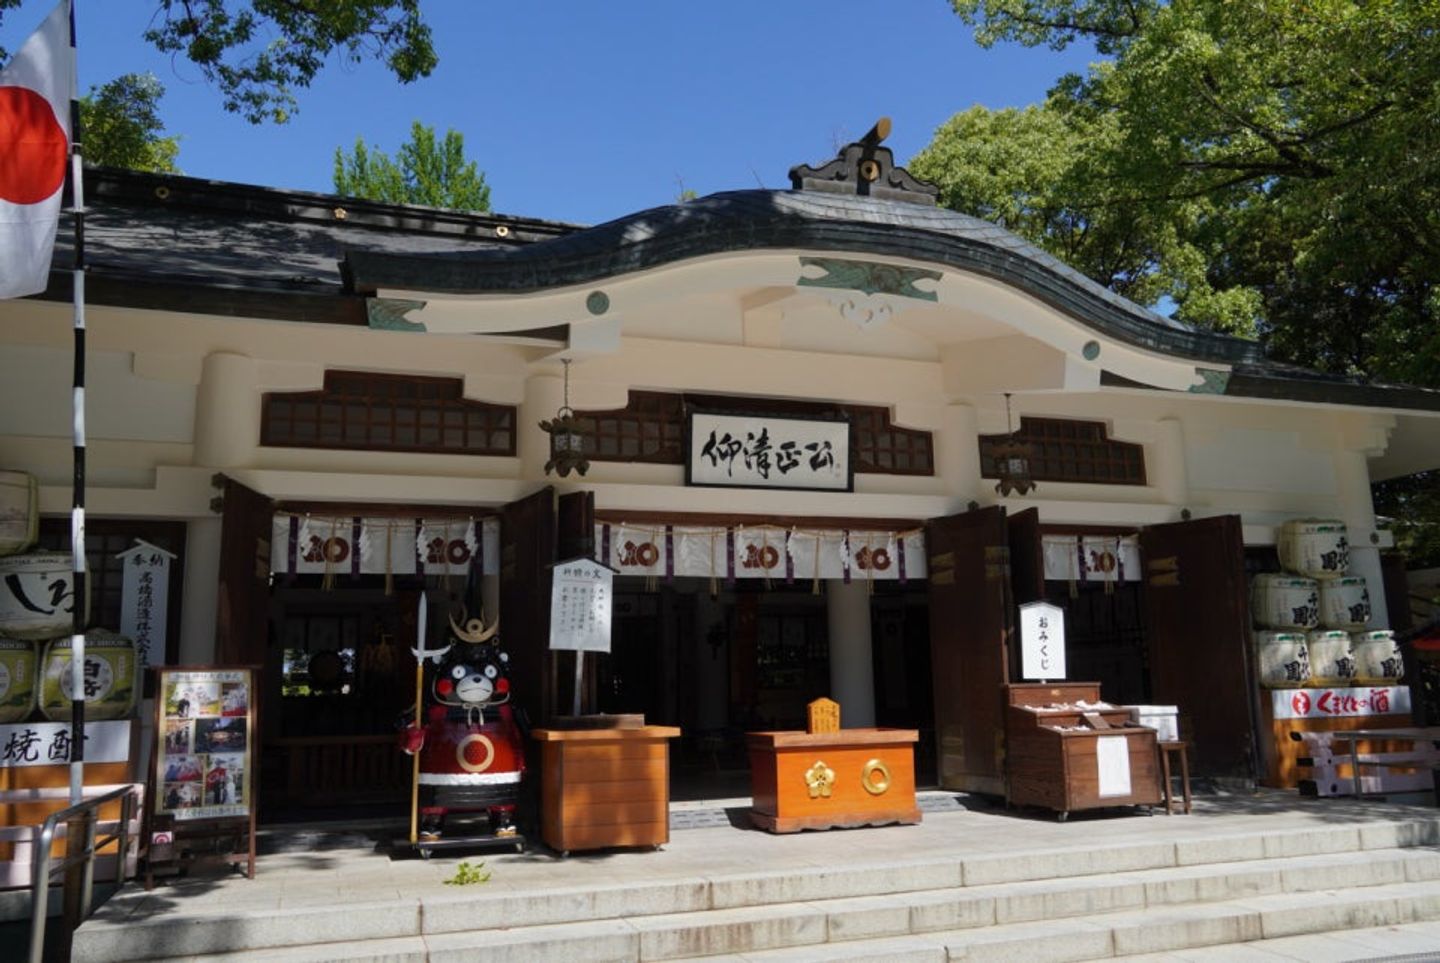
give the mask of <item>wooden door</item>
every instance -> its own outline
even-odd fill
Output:
[[[939,781],[943,788],[1004,795],[1003,750],[1004,727],[1002,686],[1009,681],[1009,647],[1011,630],[1009,545],[1005,508],[993,506],[926,522],[931,653]]]
[[[1010,571],[1011,575],[1009,580],[1010,600],[1008,606],[1012,627],[1018,623],[1018,607],[1027,603],[1046,600],[1043,554],[1038,508],[1030,508],[1007,516]],[[1018,642],[1009,647],[1009,677],[1018,681],[1021,677],[1022,658]]]
[[[556,500],[556,544],[555,561],[567,561],[577,558],[595,558],[595,537],[594,493],[590,490],[560,494]],[[574,662],[580,653],[569,653],[564,655],[552,654],[554,704],[559,715],[573,712],[575,683]],[[591,656],[584,660],[582,687],[582,712],[593,711],[598,704],[598,685],[600,661],[611,656]]]
[[[1018,605],[1045,600],[1047,596],[1038,508],[1031,508],[1006,516],[1010,549],[1011,583],[1014,604]]]
[[[265,665],[267,650],[270,563],[274,505],[271,499],[229,478],[224,478],[222,524],[217,602],[216,663],[224,665]]]
[[[548,486],[503,508],[501,513],[500,604],[501,627],[500,637],[510,657],[509,668],[515,703],[535,726],[545,725],[555,714],[554,670],[552,656],[548,648],[551,572],[549,567],[555,560],[556,521],[554,488]]]
[[[595,520],[594,494],[591,490],[560,495],[556,501],[557,526],[557,543],[556,558],[566,560],[582,557],[595,558],[595,542],[594,538]]]
[[[1191,767],[1205,775],[1257,778],[1259,761],[1254,710],[1256,692],[1248,656],[1250,623],[1240,517],[1228,515],[1144,528],[1139,535],[1144,574],[1144,617],[1152,696],[1156,704],[1179,706],[1183,734],[1191,738]]]

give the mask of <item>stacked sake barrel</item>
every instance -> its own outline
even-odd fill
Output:
[[[1258,673],[1262,685],[1268,688],[1293,688],[1315,686],[1382,685],[1395,683],[1404,672],[1399,651],[1390,630],[1369,630],[1371,600],[1365,577],[1349,574],[1348,542],[1344,522],[1306,519],[1283,524],[1277,548],[1284,572],[1256,576],[1252,583],[1252,615],[1261,628],[1256,634]]]
[[[0,724],[26,721],[37,707],[51,721],[68,721],[71,710],[71,644],[75,599],[72,557],[65,553],[28,551],[38,537],[37,487],[34,477],[19,471],[0,471]],[[87,718],[99,720],[127,717],[133,710],[138,670],[132,644],[114,633],[88,632],[85,677]],[[88,589],[82,601],[88,620]]]
[[[29,639],[14,638],[6,629],[7,622],[22,623],[26,607],[17,600],[13,604],[8,600],[16,594],[5,582],[15,566],[13,560],[33,544],[38,536],[37,488],[34,477],[18,471],[0,471],[0,585],[4,585],[5,602],[0,603],[0,724],[24,721],[34,710],[37,672],[35,643]]]

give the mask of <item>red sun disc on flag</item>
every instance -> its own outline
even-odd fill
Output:
[[[33,90],[16,86],[0,87],[0,199],[16,204],[33,204],[49,198],[63,184],[68,146],[65,132],[58,122],[48,101]]]

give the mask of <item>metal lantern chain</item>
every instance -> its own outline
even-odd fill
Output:
[[[589,463],[584,454],[584,439],[574,412],[569,403],[569,374],[571,359],[562,359],[563,371],[563,402],[553,419],[539,422],[539,427],[550,436],[551,456],[543,468],[547,475],[553,472],[564,478],[573,470],[583,477],[589,469]]]

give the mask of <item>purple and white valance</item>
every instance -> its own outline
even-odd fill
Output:
[[[1046,535],[1042,537],[1045,579],[1054,581],[1110,583],[1142,580],[1138,541],[1135,536],[1102,536]]]
[[[273,517],[271,568],[273,574],[306,574],[467,575],[472,569],[483,575],[499,573],[499,518],[489,517],[482,519],[297,515],[285,513]]]
[[[729,581],[739,578],[760,578],[785,581],[812,581],[820,579],[909,581],[926,577],[923,531],[891,531],[830,529],[812,530],[774,526],[736,526],[727,528],[638,523],[600,523],[596,524],[596,559],[624,574],[655,578],[696,577]]]

